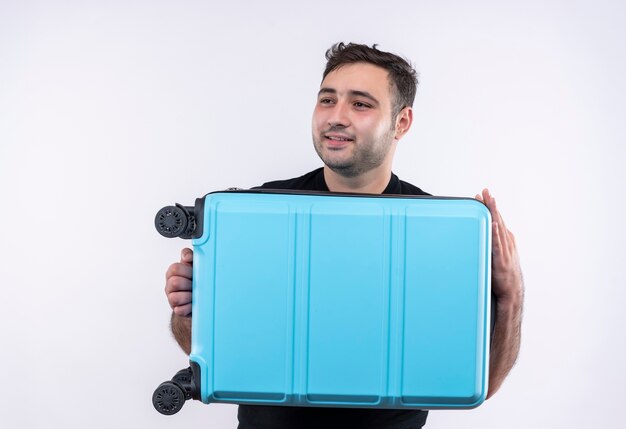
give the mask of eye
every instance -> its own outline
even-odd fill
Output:
[[[320,105],[321,104],[331,104],[335,101],[329,98],[323,98],[319,100]]]
[[[362,109],[362,110],[371,108],[371,105],[358,101],[353,103],[354,107],[355,107],[358,109]]]

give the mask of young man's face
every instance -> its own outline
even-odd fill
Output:
[[[345,177],[354,177],[371,170],[386,162],[390,163],[395,147],[395,125],[391,119],[392,97],[387,71],[374,65],[366,63],[356,63],[343,66],[329,73],[322,83],[313,115],[312,128],[313,140],[316,151],[325,164],[337,173]]]

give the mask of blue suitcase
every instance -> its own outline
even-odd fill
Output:
[[[477,200],[464,198],[399,196],[254,190],[215,192],[196,200],[195,207],[169,206],[158,212],[154,223],[161,234],[193,239],[192,343],[189,367],[158,387],[153,396],[153,405],[162,414],[174,414],[187,399],[240,404],[428,409],[447,408],[474,408],[483,402],[487,392],[490,327],[491,217],[487,208]]]

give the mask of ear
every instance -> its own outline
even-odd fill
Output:
[[[396,118],[395,129],[395,140],[400,140],[409,130],[412,124],[413,120],[413,112],[411,107],[407,106],[399,112]]]

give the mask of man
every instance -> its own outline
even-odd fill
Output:
[[[298,178],[266,183],[260,188],[312,190],[355,193],[428,195],[420,189],[397,178],[391,171],[393,158],[398,142],[410,129],[413,118],[412,106],[416,91],[417,82],[416,73],[407,61],[397,56],[365,45],[338,43],[326,52],[327,63],[313,116],[312,126],[314,147],[325,166]],[[492,290],[496,298],[496,318],[490,354],[489,397],[497,391],[516,360],[519,348],[523,290],[523,284],[514,235],[507,229],[490,193],[485,189],[476,198],[485,203],[492,214]],[[405,429],[422,427],[426,422],[427,411],[288,407],[240,405],[239,410],[239,428],[328,428],[332,427],[385,428]],[[186,353],[190,354],[192,253],[190,249],[183,249],[180,262],[171,265],[166,274],[166,293],[172,310],[172,330],[177,341]]]

